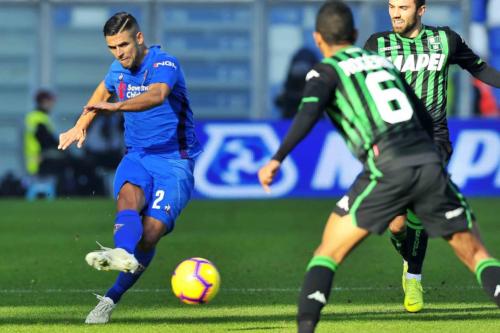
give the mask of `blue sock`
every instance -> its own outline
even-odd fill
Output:
[[[143,230],[141,218],[137,211],[133,210],[124,210],[116,213],[115,223],[115,227],[114,240],[116,248],[123,248],[128,252],[133,254],[137,244],[141,238]]]
[[[155,254],[155,249],[153,249],[148,252],[143,252],[138,249],[133,253],[135,257],[141,265],[135,273],[125,273],[121,272],[118,277],[114,284],[107,292],[105,296],[110,298],[114,301],[115,305],[120,299],[125,292],[132,287],[142,274],[153,258]]]

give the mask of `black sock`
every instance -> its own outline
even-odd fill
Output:
[[[408,224],[407,231],[407,237],[405,241],[407,248],[407,257],[406,261],[408,262],[408,273],[415,274],[422,274],[422,268],[425,257],[428,241],[428,235],[424,229],[415,229]]]
[[[297,321],[298,321],[298,333],[313,333],[316,325],[319,320],[321,310],[327,302],[329,297],[334,275],[337,265],[331,258],[322,256],[315,256],[310,263],[304,281],[299,298]]]
[[[500,261],[492,258],[480,261],[476,267],[476,276],[479,282],[483,289],[486,293],[495,303],[500,308]]]
[[[402,256],[405,261],[409,261],[407,259],[407,247],[403,245],[405,245],[405,240],[407,237],[407,232],[405,227],[405,230],[401,232],[396,234],[392,233],[390,238],[391,242],[400,255]]]

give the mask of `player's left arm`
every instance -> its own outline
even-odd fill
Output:
[[[476,78],[485,83],[498,88],[500,87],[500,72],[482,60],[478,55],[473,52],[465,42],[462,37],[449,28],[446,32],[449,40],[450,63],[457,64],[471,73]]]
[[[270,186],[283,161],[286,157],[307,135],[312,129],[321,116],[328,105],[332,101],[334,92],[337,84],[337,77],[333,69],[328,65],[322,64],[318,64],[307,74],[303,97],[297,113],[283,141],[278,150],[271,160],[259,170],[258,175],[260,183],[266,192],[270,192]]]
[[[145,92],[137,96],[124,101],[113,103],[100,103],[93,105],[88,105],[84,108],[86,112],[97,111],[112,111],[135,112],[145,111],[160,105],[166,100],[174,87],[180,75],[180,67],[176,59],[172,57],[160,57],[155,59],[155,63],[150,68],[148,90]]]
[[[128,112],[136,112],[145,111],[160,105],[164,103],[165,99],[167,98],[171,91],[168,85],[164,83],[156,83],[148,85],[148,91],[127,100],[113,103],[104,102],[88,105],[84,107],[84,113],[99,111],[108,111],[115,112],[119,111]]]

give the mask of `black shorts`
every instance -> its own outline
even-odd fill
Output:
[[[421,220],[423,225],[430,237],[448,236],[456,232],[467,230],[472,227],[473,216],[465,199],[458,189],[449,178],[448,174],[438,162],[424,165],[388,170],[381,170],[383,176],[374,176],[370,171],[365,169],[357,178],[346,195],[336,205],[334,212],[341,216],[350,214],[354,224],[373,233],[382,234],[386,229],[391,221],[397,216],[406,214],[408,209],[412,210]]]
[[[442,163],[445,168],[450,160],[453,150],[451,143],[448,141],[443,141],[435,140],[435,146]],[[407,218],[406,222],[414,229],[423,229],[422,223],[419,217],[416,216],[415,213],[410,210],[407,213]]]

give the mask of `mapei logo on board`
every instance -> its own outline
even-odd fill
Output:
[[[233,124],[206,124],[204,129],[208,136],[208,140],[205,145],[203,153],[197,161],[197,165],[195,169],[196,189],[204,195],[216,198],[249,198],[268,197],[259,184],[257,176],[258,169],[267,162],[279,147],[280,141],[278,137],[271,126],[267,124]],[[290,156],[282,164],[281,169],[272,186],[271,196],[282,196],[291,191],[297,182],[298,172]]]
[[[483,191],[492,191],[493,189],[500,190],[500,134],[497,130],[475,129],[467,129],[460,132],[454,146],[455,148],[448,168],[454,182],[461,188],[468,188],[468,184],[480,181],[485,183],[479,185],[477,183],[475,187],[480,186]]]

